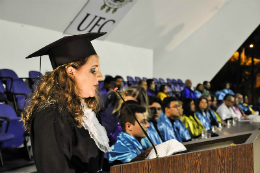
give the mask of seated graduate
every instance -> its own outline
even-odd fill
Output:
[[[235,97],[235,101],[233,107],[232,108],[235,114],[239,116],[239,118],[240,116],[242,120],[247,120],[248,118],[248,120],[252,118],[254,115],[253,114],[249,115],[246,115],[243,110],[239,107],[239,101],[238,97]]]
[[[191,89],[192,85],[192,83],[190,79],[187,79],[185,82],[185,87],[183,91],[181,93],[181,100],[184,100],[186,98],[190,98],[195,100],[196,98],[196,97],[193,90]]]
[[[230,88],[230,82],[229,84],[228,82],[224,84],[224,89],[216,92],[216,97],[218,101],[218,104],[222,103],[223,100],[226,94],[236,95],[234,93]]]
[[[141,80],[138,82],[138,86],[143,87],[147,92],[147,82],[145,80]]]
[[[241,111],[242,110],[246,115],[250,115],[254,113],[255,112],[251,107],[246,104],[244,104],[243,95],[239,93],[238,92],[235,96],[235,98],[239,98],[238,99],[239,104],[238,105]]]
[[[207,114],[210,116],[208,116],[210,120],[211,124],[211,126],[218,126],[218,120],[216,115],[212,109],[211,108],[212,103],[212,99],[210,95],[204,95],[202,96],[206,98],[208,102],[207,109]]]
[[[249,108],[253,115],[256,111],[251,107],[253,106],[249,106],[249,105],[249,103],[248,96],[245,95],[244,98],[244,105],[249,107]]]
[[[150,125],[147,132],[148,135],[151,139],[154,144],[160,144],[165,141],[158,128],[158,126],[157,122],[161,115],[162,110],[161,103],[161,99],[155,96],[149,96],[149,105],[150,113],[148,117],[148,121]],[[143,138],[146,139],[148,138]],[[142,141],[143,143],[143,140]]]
[[[196,100],[195,105],[195,111],[196,109],[195,113],[197,117],[200,121],[206,130],[210,130],[211,128],[211,123],[210,118],[207,111],[208,104],[208,100],[204,97],[200,97],[200,98]]]
[[[104,94],[112,90],[111,86],[111,82],[114,81],[114,78],[110,76],[107,76],[104,81],[104,85],[100,90],[101,94]]]
[[[191,136],[191,137],[195,138],[200,137],[201,133],[201,132],[204,128],[204,127],[200,121],[195,114],[195,105],[193,100],[189,98],[188,98],[183,101],[183,107],[184,111],[183,114],[182,119],[181,119],[184,124],[189,132]]]
[[[146,137],[144,133],[139,125],[131,113],[132,112],[136,117],[146,132],[150,126],[145,115],[146,109],[146,108],[136,104],[128,104],[128,106],[131,111],[131,112],[129,111],[126,106],[123,106],[120,111],[119,122],[121,126],[123,131],[117,136],[117,140],[115,144],[111,146],[112,152],[107,153],[110,164],[111,163],[115,161],[120,161],[124,163],[133,161],[144,160],[146,156],[150,152],[152,148],[147,148],[143,147],[141,143],[141,139]]]
[[[164,98],[171,96],[167,93],[167,86],[165,85],[161,85],[159,88],[159,93],[157,94],[157,98],[158,96],[163,102]]]
[[[253,108],[255,109],[253,110],[260,112],[260,97],[257,98],[257,103],[255,104]]]
[[[155,88],[155,84],[153,79],[147,79],[147,92],[148,96],[156,96]]]
[[[234,119],[236,120],[240,119],[240,116],[236,114],[235,113],[232,108],[234,104],[235,100],[234,95],[228,94],[224,97],[223,103],[218,107],[217,112],[220,115],[221,119],[226,121],[230,119]]]
[[[196,97],[196,99],[200,98],[202,95],[204,88],[204,86],[200,83],[198,84],[197,85],[195,90],[194,93]]]
[[[183,142],[190,141],[191,139],[190,133],[188,136],[188,132],[189,133],[185,125],[183,124],[182,119],[184,110],[183,109],[183,102],[179,101],[178,101],[180,108],[179,120],[178,118],[175,122],[176,127],[179,132]]]
[[[177,128],[175,124],[175,121],[179,119],[180,111],[180,106],[179,106],[177,98],[173,97],[166,97],[163,101],[162,103],[162,107],[163,113],[160,118],[158,122],[158,128],[165,141],[172,140],[170,139],[175,139],[179,141],[180,142],[182,142],[182,139],[178,129]],[[186,137],[189,138],[189,136]]]
[[[226,122],[223,120],[221,118],[216,111],[217,109],[217,100],[215,96],[213,95],[212,94],[211,99],[212,102],[210,107],[211,109],[215,114],[217,118],[217,121],[223,123],[221,124],[226,125]]]
[[[204,94],[206,95],[211,94],[209,90],[210,90],[211,85],[210,82],[206,81],[204,81],[203,84],[204,88],[203,93]]]
[[[119,122],[118,118],[120,109],[123,103],[123,102],[119,96],[113,91],[110,91],[108,95],[108,100],[110,100],[105,103],[108,104],[107,108],[101,113],[102,125],[106,128],[108,136],[110,141],[109,144],[112,145],[116,142],[118,134],[123,130],[119,124]],[[146,107],[146,111],[145,115],[148,117],[149,102],[148,99],[146,91],[142,87],[136,86],[131,86],[125,91],[121,94],[126,102],[130,103],[134,103],[136,102],[140,105]]]

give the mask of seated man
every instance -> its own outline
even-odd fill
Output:
[[[118,90],[123,91],[123,78],[120,76],[116,76],[114,79],[115,83],[118,88]]]
[[[146,148],[141,145],[141,139],[146,137],[144,133],[139,125],[131,113],[132,112],[136,117],[146,132],[148,130],[149,126],[150,126],[144,113],[146,112],[146,108],[135,104],[128,104],[129,109],[130,108],[131,112],[129,111],[126,106],[123,106],[120,111],[119,122],[122,128],[123,132],[122,132],[117,136],[117,140],[115,144],[111,147],[112,151],[108,153],[107,154],[110,163],[111,163],[117,160],[123,162],[123,163],[145,159],[146,155],[150,152],[152,148]]]
[[[224,98],[223,102],[219,107],[217,110],[218,115],[222,118],[221,119],[226,121],[230,119],[234,119],[236,120],[240,119],[240,116],[236,114],[235,113],[232,108],[234,104],[235,100],[234,96],[229,94],[226,94]]]
[[[250,106],[244,104],[243,99],[243,95],[239,93],[238,92],[235,96],[236,99],[237,97],[239,104],[238,105],[241,110],[247,115],[249,115],[253,113],[251,109],[250,110]]]
[[[149,106],[151,114],[150,115],[148,118],[148,119],[150,126],[148,129],[147,133],[148,135],[151,139],[154,144],[160,144],[165,141],[164,140],[164,139],[160,132],[158,128],[157,122],[161,115],[162,110],[161,106],[161,102],[160,98],[159,98],[155,96],[149,96]],[[142,144],[145,145],[144,142],[147,142],[146,139],[148,140],[149,139],[145,138],[143,139],[142,140]]]
[[[158,128],[164,139],[166,141],[173,139],[175,139],[179,141],[180,142],[182,142],[182,139],[186,140],[187,138],[188,140],[191,138],[188,131],[185,127],[185,126],[182,128],[179,124],[178,122],[180,117],[180,106],[178,102],[177,98],[173,97],[167,97],[163,100],[162,104],[163,112],[165,114],[160,115],[162,116],[158,122]]]
[[[110,76],[107,76],[104,81],[104,86],[102,87],[100,92],[103,94],[108,92],[112,90],[111,85],[110,85],[113,80],[114,82],[114,78]]]
[[[146,91],[147,89],[147,82],[145,80],[141,80],[138,82],[138,86],[140,86],[144,88]]]
[[[190,98],[195,100],[196,98],[196,97],[193,90],[191,90],[192,84],[191,80],[187,79],[185,82],[185,87],[183,91],[181,93],[181,100],[184,100],[186,98]]]
[[[203,97],[205,97],[208,101],[207,110],[211,124],[211,126],[218,126],[218,119],[214,111],[214,110],[211,109],[212,102],[212,98],[211,95],[203,95]]]
[[[153,79],[147,79],[147,95],[150,96],[156,96],[155,88],[155,84]]]
[[[207,95],[211,93],[210,92],[209,90],[211,86],[210,82],[206,81],[204,81],[203,84],[204,87],[203,94]]]

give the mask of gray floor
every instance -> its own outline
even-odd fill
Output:
[[[35,165],[31,165],[33,166],[29,166],[25,167],[10,171],[2,172],[5,173],[36,173],[36,169]]]

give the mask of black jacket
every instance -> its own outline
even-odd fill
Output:
[[[75,124],[75,122],[72,117],[68,112],[64,111],[64,113],[59,113],[53,104],[35,114],[31,124],[31,139],[36,167],[38,173],[78,173],[83,172],[92,173],[96,172],[102,168],[104,154],[96,145],[94,141],[90,136],[88,131],[83,128],[78,128]]]

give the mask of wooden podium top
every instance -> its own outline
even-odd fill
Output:
[[[184,144],[188,151],[187,153],[170,156],[161,158],[130,163],[115,166],[111,167],[111,173],[171,173],[188,172],[186,173],[195,172],[203,172],[207,173],[212,172],[225,172],[230,173],[232,172],[237,173],[242,172],[240,173],[260,172],[260,138],[259,136],[260,130],[237,133],[206,139],[197,140],[184,143]],[[258,123],[257,129],[258,129],[259,125]]]

